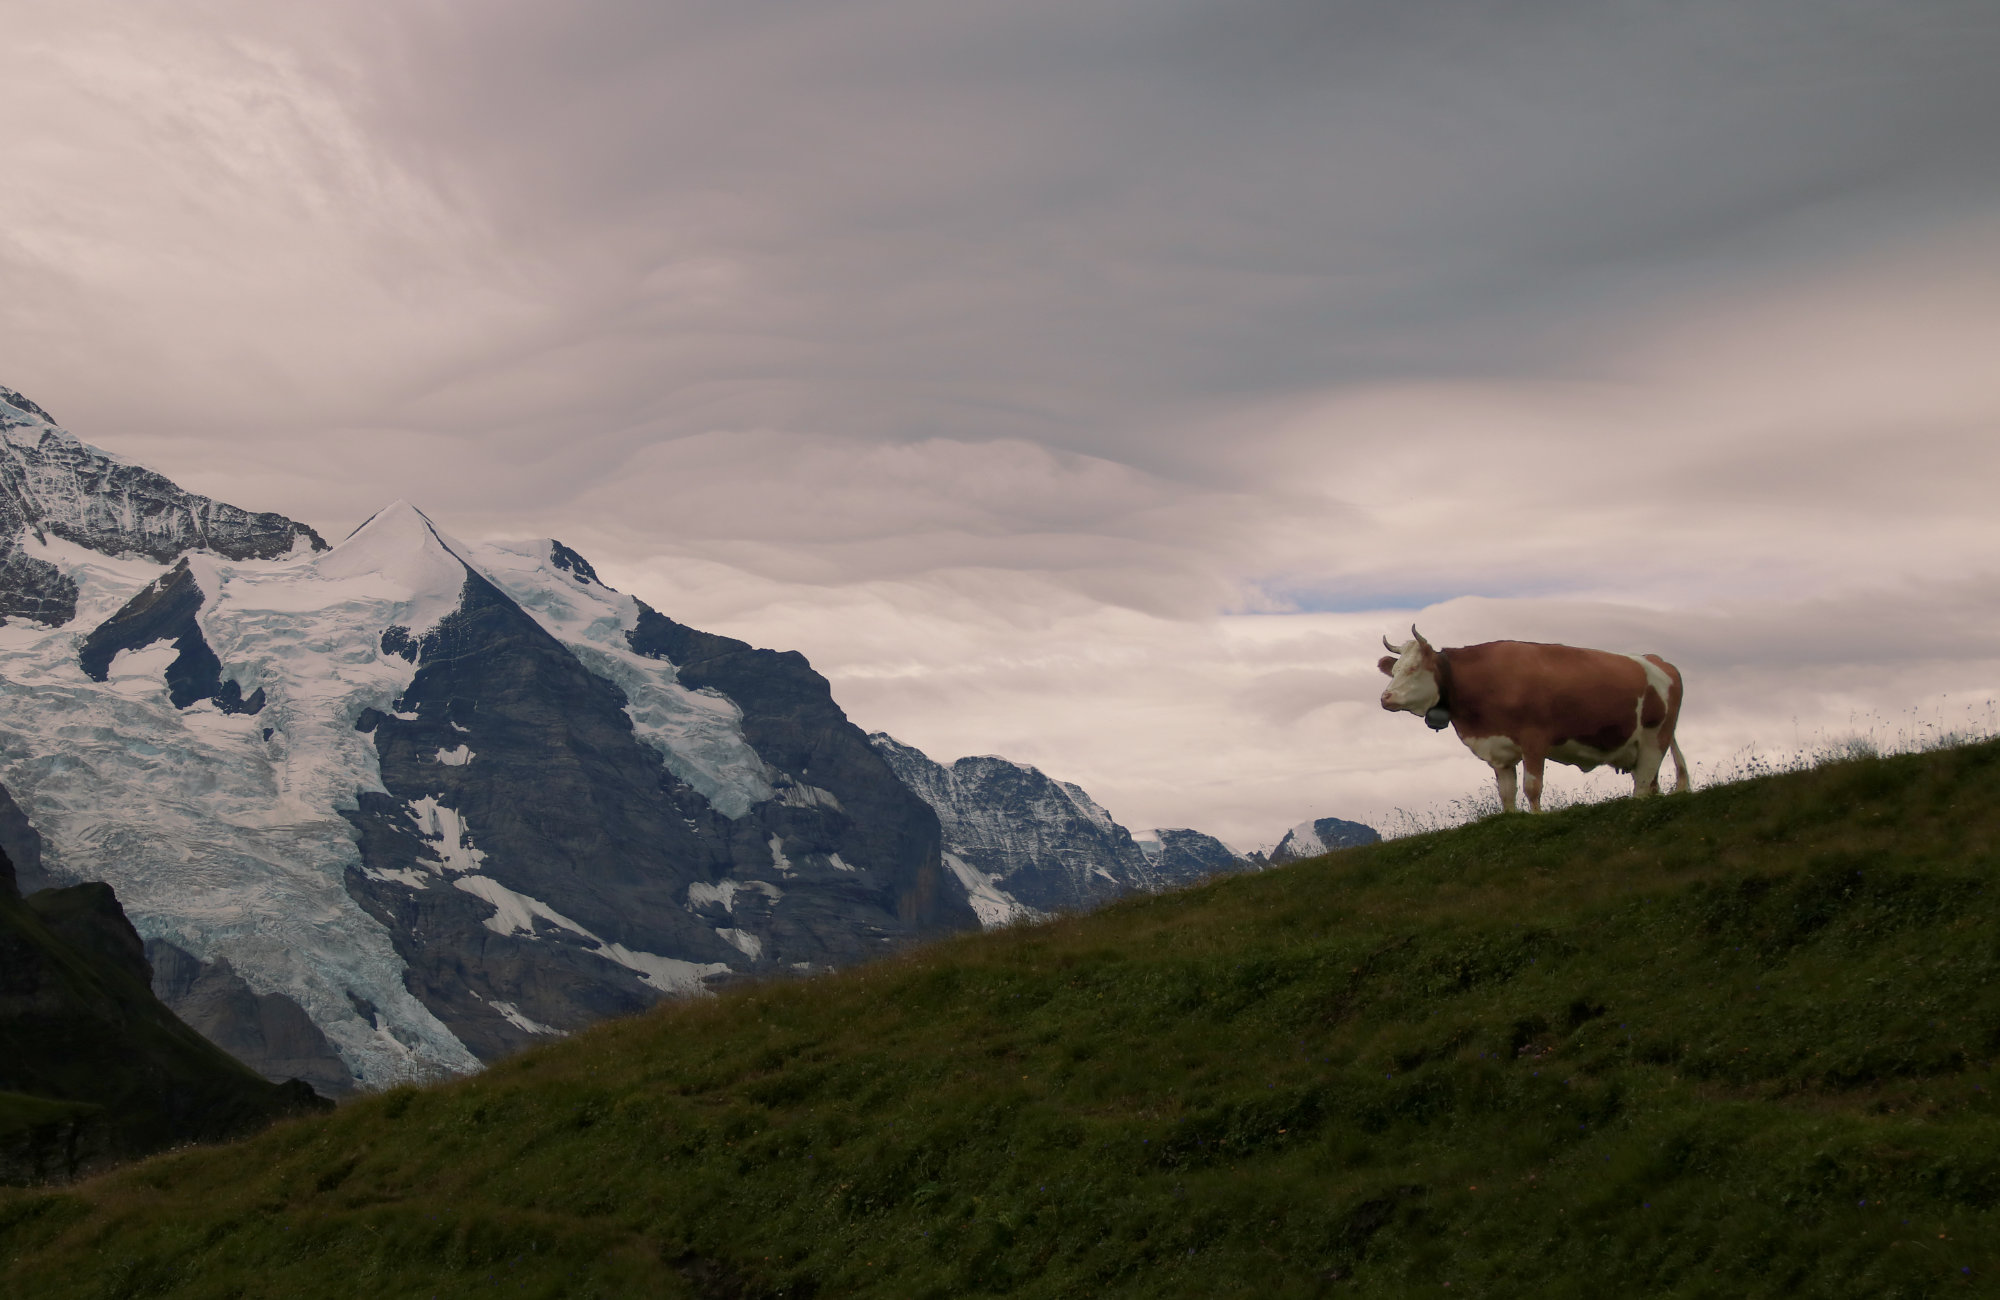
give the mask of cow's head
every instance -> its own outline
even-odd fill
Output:
[[[1381,696],[1381,706],[1387,711],[1406,711],[1422,716],[1440,702],[1437,652],[1412,625],[1412,640],[1400,646],[1389,643],[1384,637],[1383,644],[1391,653],[1378,660],[1378,668],[1392,680]]]

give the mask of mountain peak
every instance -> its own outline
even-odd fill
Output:
[[[344,540],[313,562],[314,571],[324,580],[361,583],[369,588],[368,594],[387,598],[407,607],[407,627],[419,634],[458,608],[469,570],[459,547],[448,540],[419,508],[400,498],[367,519]]]
[[[12,407],[18,412],[36,418],[52,427],[57,427],[57,421],[43,408],[23,395],[4,386],[0,386],[0,404]]]
[[[405,498],[398,498],[388,505],[379,509],[357,525],[335,549],[346,544],[364,533],[380,528],[411,533],[414,541],[414,530],[428,529],[434,532],[435,528],[428,516]]]
[[[46,410],[25,396],[0,385],[0,441],[32,454],[48,438],[72,448],[81,449],[82,445],[53,419]],[[123,465],[117,458],[106,456],[107,460]]]

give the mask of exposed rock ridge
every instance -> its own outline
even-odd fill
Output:
[[[740,710],[745,736],[775,777],[776,794],[738,817],[724,816],[636,736],[627,698],[432,530],[464,569],[459,608],[421,636],[386,628],[382,650],[416,664],[416,675],[390,709],[365,712],[356,726],[373,735],[384,793],[363,792],[350,818],[360,835],[362,867],[348,874],[348,892],[388,930],[408,967],[408,988],[482,1060],[737,974],[843,965],[913,937],[976,924],[955,881],[943,875],[936,817],[894,779],[801,656],[760,650],[681,626],[639,603],[628,642],[687,687],[726,692]],[[602,585],[581,555],[550,542],[549,562],[575,582]]]
[[[1190,883],[1221,873],[1241,870],[1253,863],[1213,836],[1189,828],[1161,828],[1154,830],[1152,839],[1139,838],[1139,845],[1146,854],[1159,878],[1169,886]]]
[[[327,545],[312,528],[274,513],[248,511],[182,490],[165,477],[85,444],[55,424],[43,408],[13,390],[0,389],[0,617],[21,617],[55,627],[76,616],[76,583],[47,559],[24,551],[25,543],[58,537],[106,555],[140,557],[167,564],[188,550],[204,550],[232,559],[270,559],[290,553],[301,542],[316,552]]]
[[[843,855],[846,863],[868,864],[885,893],[881,901],[916,935],[937,935],[977,924],[962,890],[942,866],[942,828],[932,806],[914,794],[833,699],[830,685],[799,652],[751,648],[745,642],[688,628],[640,603],[637,622],[628,637],[635,651],[670,662],[681,685],[726,696],[741,712],[742,733],[759,756],[780,774],[779,798],[768,808],[785,841],[784,851]]]
[[[0,895],[16,894],[27,895],[49,886],[51,882],[42,866],[42,838],[4,786],[0,786]]]
[[[1115,822],[1080,786],[1051,779],[1036,768],[993,756],[964,757],[947,768],[883,732],[868,738],[905,784],[938,812],[948,855],[976,897],[983,885],[996,899],[981,915],[986,924],[999,924],[1020,915],[1087,909],[1133,892],[1156,892],[1207,875],[1186,851],[1191,841],[1176,839],[1176,853],[1162,864],[1147,853],[1126,828]]]
[[[52,426],[56,426],[58,422],[46,410],[23,395],[4,386],[0,386],[0,404],[13,406],[21,413],[34,417]],[[0,420],[6,419],[5,413],[0,413]]]
[[[360,836],[362,869],[348,873],[348,892],[386,926],[408,968],[407,986],[478,1056],[491,1060],[531,1042],[651,1005],[677,972],[687,992],[744,957],[683,905],[688,884],[720,873],[727,863],[713,813],[667,788],[659,761],[637,745],[618,688],[585,671],[572,654],[486,580],[467,569],[460,608],[419,641],[417,674],[389,712],[366,712],[356,726],[372,733],[386,795],[364,792],[350,817]],[[661,986],[615,958],[616,950],[659,958]],[[454,765],[438,758],[463,751],[468,760]]]
[[[322,1096],[336,1099],[354,1091],[356,1080],[322,1032],[295,1000],[278,993],[257,994],[233,969],[226,958],[206,963],[165,939],[149,939],[144,944],[144,959],[150,966],[150,984],[155,995],[185,1023],[272,1083],[300,1078]]]

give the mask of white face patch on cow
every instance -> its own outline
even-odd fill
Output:
[[[1441,695],[1434,669],[1426,665],[1428,647],[1418,640],[1412,640],[1399,647],[1395,664],[1389,671],[1390,683],[1381,696],[1382,708],[1391,711],[1406,711],[1421,715],[1437,704]],[[1431,655],[1434,663],[1434,650]]]

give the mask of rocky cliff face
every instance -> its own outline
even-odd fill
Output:
[[[34,893],[51,885],[42,867],[42,841],[40,835],[6,789],[0,786],[0,860],[0,893],[11,891],[23,895]]]
[[[943,860],[939,821],[849,721],[806,660],[695,631],[604,585],[584,557],[553,540],[466,546],[404,502],[385,509],[332,549],[301,525],[204,501],[73,440],[31,403],[7,394],[4,465],[17,467],[15,570],[0,565],[0,607],[19,612],[52,583],[69,603],[0,629],[0,771],[43,836],[40,870],[51,881],[110,880],[151,951],[161,996],[262,1072],[304,1075],[324,1092],[464,1070],[520,1046],[743,975],[823,969],[977,922],[963,885]]]
[[[960,758],[948,768],[881,732],[868,738],[904,783],[936,810],[943,830],[946,863],[966,885],[983,923],[989,926],[1061,910],[1084,910],[1135,892],[1155,892],[1251,865],[1213,837],[1187,829],[1159,830],[1139,839],[1113,820],[1080,786],[1051,779],[1033,767],[990,756]]]
[[[1157,876],[1169,886],[1191,883],[1220,873],[1241,870],[1256,864],[1216,838],[1188,828],[1162,829],[1155,830],[1152,836],[1138,838],[1139,847],[1146,854]]]
[[[0,1182],[27,1183],[64,1179],[180,1142],[236,1137],[277,1117],[323,1106],[304,1083],[272,1084],[260,1079],[179,1021],[151,994],[145,949],[109,887],[98,883],[41,891],[24,900],[11,886],[14,866],[0,855]]]
[[[872,752],[804,659],[693,631],[605,587],[572,551],[555,545],[488,565],[493,581],[465,564],[458,608],[423,636],[401,642],[417,671],[390,709],[365,712],[356,725],[372,735],[385,793],[364,795],[351,818],[360,833],[361,863],[348,877],[348,892],[389,930],[419,998],[482,1059],[737,974],[821,969],[862,959],[902,941],[975,923],[962,895],[943,872],[936,819]],[[574,653],[565,635],[660,695],[652,705],[706,709],[708,764],[676,773],[661,753],[671,730],[634,727],[633,695]],[[528,593],[554,585],[565,601],[542,600],[539,620],[497,584]]]
[[[85,445],[57,426],[45,410],[19,393],[0,387],[0,616],[56,626],[75,618],[77,587],[59,564],[23,543],[61,539],[106,555],[141,557],[164,563],[194,548],[235,559],[272,558],[300,549],[325,550],[325,542],[310,528],[274,514],[250,512],[184,491],[160,475]]]
[[[226,956],[206,963],[167,941],[156,939],[143,943],[153,993],[177,1018],[270,1082],[279,1083],[298,1078],[322,1096],[335,1100],[353,1091],[355,1078],[327,1039],[296,1001],[280,993],[257,994],[232,968]]]

